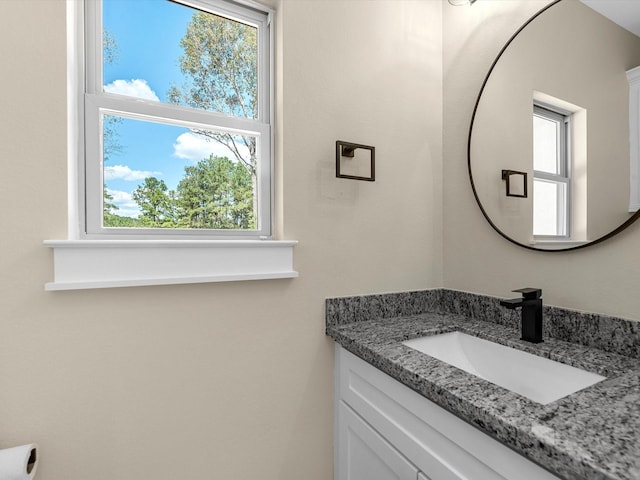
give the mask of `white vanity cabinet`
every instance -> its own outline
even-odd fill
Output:
[[[344,480],[417,480],[419,472],[416,467],[412,464],[349,407],[344,402],[340,402],[338,407],[339,443],[342,447],[341,453],[338,457],[340,474],[337,478]]]
[[[559,480],[556,476],[518,454],[344,349],[336,343],[335,360],[336,423],[335,434],[335,480],[389,480],[393,479],[436,480]]]

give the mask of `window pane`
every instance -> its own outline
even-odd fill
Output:
[[[559,136],[558,133],[559,126],[558,122],[545,118],[533,115],[533,148],[534,170],[555,174],[559,174],[558,167]]]
[[[534,179],[533,186],[533,231],[534,235],[549,236],[563,236],[566,234],[564,225],[565,221],[564,215],[566,196],[566,187],[564,183],[553,182]]]
[[[257,28],[246,24],[165,0],[103,0],[103,91],[110,93],[175,104],[247,118],[257,118]]]
[[[197,129],[140,120],[113,115],[103,115],[103,175],[104,187],[103,210],[103,227],[190,229],[226,229],[255,230],[257,214],[256,196],[257,137],[243,134],[232,134],[210,129]]]

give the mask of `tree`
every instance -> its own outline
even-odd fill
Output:
[[[195,12],[180,43],[184,51],[179,60],[181,70],[187,80],[182,90],[173,85],[167,94],[172,103],[186,105],[194,108],[214,111],[247,118],[257,118],[258,108],[257,81],[257,28],[205,12]],[[253,211],[257,213],[257,185],[256,138],[252,136],[236,135],[193,128],[193,132],[206,137],[227,147],[235,159],[245,167],[251,176],[253,195]]]
[[[171,196],[168,192],[168,188],[164,181],[153,177],[146,177],[142,185],[139,185],[132,193],[132,198],[139,205],[141,212],[139,219],[142,227],[173,227],[173,211],[174,203]]]
[[[103,223],[105,227],[125,227],[132,228],[141,226],[139,220],[131,217],[121,216],[116,213],[119,208],[116,204],[112,203],[114,198],[111,194],[109,194],[105,183],[103,190]]]
[[[120,228],[135,228],[144,227],[138,219],[125,216],[121,216],[112,214],[105,214],[104,221],[105,227]]]
[[[117,155],[123,153],[124,147],[119,142],[119,134],[118,127],[123,123],[123,118],[110,115],[104,115],[103,120],[103,161],[105,162],[110,160],[112,155]]]
[[[103,186],[103,223],[105,227],[113,227],[117,226],[119,216],[115,212],[120,208],[115,204],[113,202],[113,195],[109,194],[105,183]]]
[[[105,29],[103,32],[103,62],[109,64],[114,63],[117,59],[119,55],[119,47],[117,42],[115,38],[111,33],[111,32]]]
[[[103,122],[103,161],[109,160],[110,156],[122,153],[123,148],[119,141],[118,127],[122,122],[122,118],[111,115],[105,115]],[[119,54],[119,49],[118,44],[115,38],[108,30],[104,30],[103,35],[103,62],[108,65],[117,61]]]
[[[185,168],[185,174],[175,191],[168,189],[164,181],[149,176],[131,193],[141,211],[135,226],[147,227],[227,229],[255,229],[257,208],[257,164],[256,137],[192,128],[193,133],[226,146],[231,154],[227,157],[210,157]],[[184,53],[178,60],[186,82],[182,87],[172,86],[168,93],[169,101],[175,104],[247,118],[257,118],[257,28],[205,12],[195,12],[180,43]],[[118,140],[119,116],[104,117],[104,161],[122,152]],[[125,221],[116,214],[111,197],[104,196],[105,226],[122,226]],[[117,42],[106,32],[103,41],[105,62],[113,62],[117,55]]]
[[[178,226],[184,228],[231,229],[246,229],[255,228],[253,209],[253,193],[251,176],[244,166],[225,157],[216,157],[212,155],[207,159],[202,160],[194,166],[185,167],[185,177],[178,183],[177,192]]]
[[[112,155],[122,154],[123,148],[119,141],[119,136],[118,127],[122,122],[122,118],[111,115],[105,115],[103,118],[103,162],[107,162]],[[115,213],[118,209],[117,205],[113,203],[114,197],[107,192],[106,183],[103,186],[103,223],[105,227],[115,227],[130,226],[131,222],[135,222],[135,219],[130,219],[120,216]],[[103,61],[106,63],[112,63],[117,59],[118,53],[118,46],[116,40],[110,32],[106,30],[103,33]]]
[[[112,195],[109,194],[105,183],[103,186],[103,200],[104,198],[103,207],[103,211],[105,214],[109,213],[113,213],[114,211],[119,209],[119,207],[113,203],[111,203],[114,199]]]

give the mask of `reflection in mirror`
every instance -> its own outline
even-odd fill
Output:
[[[573,238],[570,233],[569,219],[572,205],[570,197],[571,185],[571,178],[570,174],[572,163],[571,152],[569,146],[571,139],[572,116],[570,112],[562,111],[533,103],[533,168],[534,172],[533,187],[533,236],[538,239],[542,238],[563,240]]]
[[[602,239],[635,217],[630,211],[629,85],[626,72],[640,65],[640,38],[578,0],[560,0],[539,14],[514,37],[495,62],[478,99],[469,140],[469,168],[475,195],[487,219],[506,238],[529,249],[562,250],[579,248]],[[525,197],[506,196],[502,170],[527,172],[529,196]],[[590,3],[603,3],[596,0],[585,0]]]

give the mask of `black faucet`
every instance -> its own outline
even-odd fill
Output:
[[[543,326],[542,313],[542,290],[535,288],[525,288],[514,290],[514,292],[522,293],[522,298],[503,300],[500,301],[500,305],[512,309],[522,307],[522,318],[521,322],[522,340],[534,343],[539,343],[543,342],[542,335]]]

